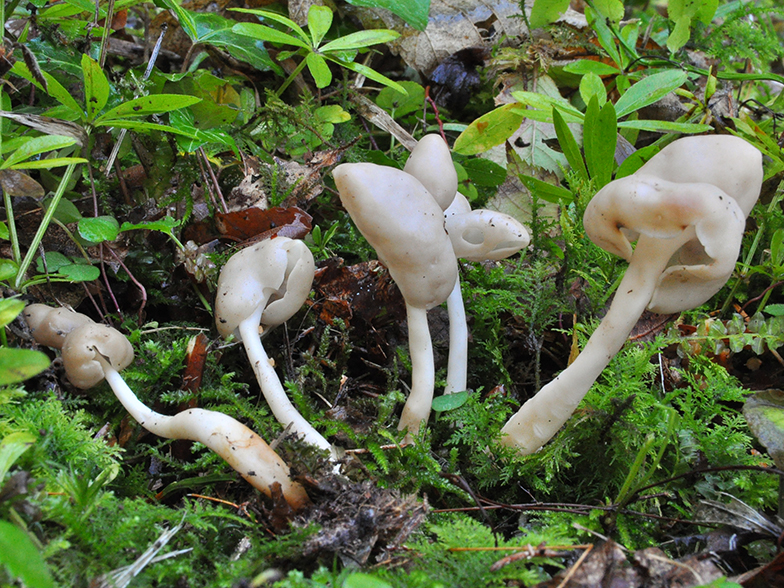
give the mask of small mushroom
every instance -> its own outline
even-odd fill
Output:
[[[219,455],[253,486],[268,496],[272,495],[271,486],[278,483],[285,500],[296,510],[310,503],[304,488],[290,479],[288,467],[264,440],[240,422],[222,413],[201,409],[190,409],[169,417],[155,412],[138,400],[119,373],[133,361],[134,352],[129,342],[117,329],[94,323],[84,315],[80,315],[87,320],[63,337],[60,345],[44,343],[49,334],[43,329],[33,329],[34,336],[42,335],[43,340],[37,339],[39,343],[62,348],[62,358],[67,378],[76,386],[84,389],[92,387],[105,378],[119,400],[138,423],[150,432],[166,438],[191,440],[201,442]],[[35,308],[31,314],[37,319],[41,314],[41,308]],[[69,310],[66,315],[73,319],[78,313]]]
[[[23,314],[33,337],[39,344],[56,348],[61,348],[66,335],[79,326],[94,322],[89,317],[65,307],[52,307],[42,304],[30,304],[25,307]]]
[[[597,193],[585,209],[584,224],[588,236],[599,246],[626,259],[629,265],[606,315],[574,362],[524,404],[502,429],[502,441],[526,454],[534,453],[561,428],[612,357],[620,350],[645,307],[663,313],[676,313],[702,304],[717,292],[731,275],[739,252],[747,215],[759,195],[762,178],[761,153],[741,139],[729,135],[680,139],[664,149],[633,175],[613,181]]]
[[[246,248],[234,254],[222,268],[218,282],[215,307],[216,326],[222,336],[234,335],[241,339],[264,396],[278,422],[303,438],[306,442],[334,453],[334,448],[297,410],[289,399],[261,342],[260,327],[268,329],[284,322],[300,309],[310,292],[315,269],[314,259],[310,251],[302,241],[281,237],[275,237]]]
[[[439,134],[430,134],[422,137],[412,151],[404,167],[404,171],[418,179],[436,201],[443,211],[447,210],[452,203],[458,188],[458,180],[448,145]]]
[[[420,181],[410,174],[394,168],[367,163],[339,164],[332,173],[342,202],[360,231],[374,248],[400,289],[406,303],[412,371],[412,383],[410,395],[404,407],[398,428],[414,435],[429,416],[434,391],[435,373],[432,346],[427,320],[427,310],[445,302],[457,281],[457,263],[451,243],[444,229],[443,210]]]

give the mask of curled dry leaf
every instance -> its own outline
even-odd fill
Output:
[[[227,214],[216,213],[215,220],[217,229],[223,236],[240,241],[250,240],[254,243],[274,235],[288,237],[294,239],[300,239],[309,233],[312,227],[312,217],[302,210],[296,207],[287,208],[277,207],[266,210],[254,207]]]

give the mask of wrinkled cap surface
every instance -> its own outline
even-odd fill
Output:
[[[736,202],[717,186],[707,183],[677,183],[639,173],[611,182],[596,194],[586,209],[584,220],[585,231],[595,244],[610,252],[631,261],[633,252],[630,241],[641,235],[661,240],[664,251],[675,242],[685,243],[671,257],[665,270],[660,277],[649,306],[650,310],[661,313],[679,312],[702,304],[717,292],[730,276],[735,266],[745,225],[745,215]],[[632,263],[645,263],[640,257],[635,257]]]
[[[449,147],[439,134],[430,134],[424,136],[413,150],[404,167],[404,171],[412,175],[421,182],[443,210],[447,209],[455,197],[458,186],[458,180],[456,171],[452,161]]]
[[[55,308],[42,304],[32,304],[25,307],[23,314],[33,337],[39,344],[60,349],[67,334],[80,326],[94,322],[87,316],[64,307]]]
[[[398,169],[367,163],[337,165],[333,173],[342,203],[360,231],[375,249],[379,258],[388,268],[407,303],[415,307],[429,309],[445,301],[457,281],[457,261],[449,238],[444,229],[444,213],[428,191],[415,177]]]
[[[133,348],[127,338],[115,329],[102,324],[90,323],[77,328],[67,335],[62,347],[62,358],[66,374],[70,382],[75,386],[82,389],[87,389],[97,384],[104,379],[104,369],[96,359],[96,355],[100,354],[116,371],[121,371],[133,361],[134,355]]]
[[[445,226],[456,256],[472,261],[497,260],[504,259],[527,247],[530,241],[529,234],[523,225],[511,216],[495,211],[480,209],[471,211],[469,201],[458,192],[452,204],[445,212]]]
[[[303,242],[283,237],[275,237],[246,248],[233,255],[223,267],[219,276],[215,305],[216,327],[224,338],[234,333],[239,338],[238,325],[262,309],[260,323],[270,327],[283,323],[299,310],[309,294],[315,270],[315,265],[312,254]]]

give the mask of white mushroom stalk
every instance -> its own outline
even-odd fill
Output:
[[[633,175],[610,183],[598,192],[585,210],[584,225],[588,236],[599,246],[626,259],[629,265],[606,315],[574,362],[524,404],[502,429],[502,442],[528,454],[535,452],[554,435],[568,419],[603,369],[620,349],[646,307],[655,312],[674,313],[701,305],[717,292],[732,274],[739,251],[747,215],[758,197],[762,179],[761,153],[743,140],[728,135],[682,139],[671,144]],[[636,247],[632,249],[630,242],[636,240]]]
[[[398,428],[415,435],[429,416],[434,391],[435,373],[431,340],[427,320],[427,310],[444,302],[452,291],[457,279],[457,263],[451,243],[444,229],[443,210],[422,183],[410,174],[400,170],[368,163],[338,165],[333,173],[342,202],[360,231],[374,248],[400,289],[406,303],[412,371],[411,391],[402,413]]]
[[[312,254],[302,241],[281,237],[275,237],[242,250],[232,256],[221,270],[218,283],[215,308],[216,325],[220,334],[225,337],[233,334],[241,339],[263,394],[273,414],[280,424],[300,436],[308,443],[329,451],[336,456],[334,447],[302,416],[289,399],[261,342],[260,328],[268,329],[284,322],[301,308],[311,289],[315,266]]]
[[[120,402],[140,425],[152,433],[166,438],[191,440],[202,443],[219,455],[249,483],[267,496],[272,496],[271,487],[278,484],[285,499],[296,510],[310,503],[304,488],[290,479],[288,467],[263,439],[243,424],[223,413],[201,409],[190,409],[173,416],[157,413],[138,400],[119,373],[132,362],[134,355],[132,346],[120,332],[110,327],[92,322],[87,316],[79,315],[87,320],[77,320],[81,325],[71,330],[63,337],[60,345],[44,342],[47,338],[45,320],[33,329],[34,336],[43,335],[43,340],[37,339],[40,343],[62,348],[62,358],[67,378],[78,388],[91,388],[105,378]],[[79,313],[50,311],[56,324],[63,314],[71,318]],[[36,305],[29,314],[36,320],[43,315],[43,305]]]

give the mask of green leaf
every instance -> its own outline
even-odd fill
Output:
[[[110,92],[110,88],[108,80],[97,62],[86,54],[83,54],[81,63],[82,67],[84,84],[86,113],[88,122],[94,120],[107,104]]]
[[[629,120],[619,122],[617,126],[620,128],[629,128],[654,132],[672,132],[686,134],[704,133],[712,130],[712,125],[692,123],[683,123],[667,121],[651,120]]]
[[[331,56],[325,56],[330,60],[340,65],[345,68],[365,76],[367,78],[382,84],[395,89],[401,93],[407,93],[404,87],[369,67],[359,63],[341,60]]]
[[[331,41],[319,49],[323,53],[333,53],[342,51],[362,49],[376,44],[385,43],[395,39],[400,36],[398,32],[382,29],[372,29],[355,32]]]
[[[399,84],[404,87],[408,93],[407,95],[389,87],[383,88],[378,94],[375,101],[377,105],[391,113],[394,118],[401,117],[416,111],[421,110],[425,94],[424,89],[419,83],[408,81],[404,81]]]
[[[309,53],[306,57],[306,62],[308,69],[313,77],[317,87],[320,88],[324,88],[328,86],[332,79],[332,74],[325,60],[322,56],[315,53]]]
[[[598,61],[588,60],[579,60],[568,64],[564,67],[564,71],[575,74],[582,75],[589,73],[594,73],[599,76],[606,75],[616,75],[622,73],[617,67]]]
[[[685,83],[688,77],[686,72],[681,70],[667,70],[646,77],[631,86],[617,101],[615,108],[617,118],[621,118],[639,109],[654,103]]]
[[[311,37],[313,45],[318,46],[331,27],[333,19],[333,12],[329,7],[325,6],[312,5],[308,12],[308,27]]]
[[[0,348],[0,386],[4,386],[19,383],[30,378],[47,369],[50,364],[49,358],[44,353],[37,351],[22,349]]]
[[[193,18],[194,14],[180,6],[179,2],[172,0],[160,0],[161,4],[162,4],[174,12],[181,27],[191,40],[195,42],[199,39],[196,24]]]
[[[562,113],[567,122],[582,122],[584,117],[583,113],[562,98],[560,99],[542,94],[525,91],[514,91],[511,96],[521,104],[543,111],[549,119],[552,107],[557,107]],[[549,120],[541,122],[551,122]]]
[[[0,521],[0,562],[6,566],[12,577],[19,578],[29,588],[52,588],[54,583],[43,558],[27,534],[16,526],[6,521]]]
[[[365,573],[357,573],[355,572],[348,576],[342,584],[342,588],[392,588],[392,586],[386,582],[380,579]]]
[[[191,13],[200,42],[209,44],[224,49],[232,56],[237,59],[248,63],[258,70],[263,71],[273,70],[282,75],[283,71],[270,57],[262,41],[235,32],[231,29],[237,22],[213,13],[206,12],[204,13]]]
[[[535,0],[529,19],[530,26],[534,28],[542,27],[554,22],[569,8],[569,0]]]
[[[626,65],[619,52],[616,43],[616,38],[612,31],[608,26],[605,18],[590,7],[586,6],[584,12],[587,21],[596,34],[600,44],[610,57],[618,66],[622,68]]]
[[[292,45],[310,50],[311,46],[296,37],[273,28],[255,23],[238,23],[233,26],[231,30],[235,33],[247,36],[261,41],[284,45]]]
[[[615,23],[619,22],[624,17],[624,8],[623,3],[619,0],[594,0],[593,6],[599,13]]]
[[[22,311],[26,305],[25,302],[17,298],[0,299],[0,328],[3,328],[15,319]]]
[[[596,96],[591,99],[586,112],[583,136],[583,142],[587,167],[595,183],[595,189],[600,189],[612,180],[612,172],[614,164],[614,157],[617,140],[617,126],[614,109],[611,103],[606,103],[600,110]]]
[[[437,412],[445,412],[456,409],[464,405],[470,397],[470,391],[460,391],[454,393],[442,395],[434,398],[431,405],[433,410]]]
[[[519,177],[521,181],[532,194],[541,199],[552,203],[564,205],[574,202],[574,196],[571,191],[561,186],[555,185],[530,176],[520,175]]]
[[[106,112],[95,121],[96,125],[106,125],[109,120],[144,116],[163,113],[187,107],[200,102],[201,98],[176,94],[157,94],[155,95],[145,96],[128,101]]]
[[[328,105],[317,108],[314,112],[314,115],[317,120],[324,123],[329,123],[336,124],[348,122],[351,118],[351,114],[343,109],[340,105],[335,104],[333,105]]]
[[[553,106],[553,120],[559,144],[572,170],[579,174],[582,179],[587,182],[589,177],[580,149],[572,132],[558,109]]]
[[[18,264],[12,260],[3,258],[0,258],[0,281],[7,281],[15,278],[18,272]]]
[[[603,106],[607,99],[607,94],[605,86],[600,77],[596,74],[591,72],[584,75],[580,81],[579,90],[581,96],[586,106],[594,95],[597,97],[600,106]]]
[[[0,485],[2,485],[5,476],[12,466],[17,460],[37,439],[33,434],[26,432],[19,431],[5,435],[0,443]]]
[[[506,141],[520,126],[524,118],[516,104],[507,104],[493,110],[473,121],[464,132],[459,135],[452,149],[457,153],[464,155],[475,155],[487,151],[493,147]]]
[[[83,216],[76,206],[69,200],[65,198],[61,198],[57,205],[53,218],[65,224],[79,222],[83,217]],[[43,204],[47,209],[51,202],[51,198],[47,198]]]
[[[478,186],[494,187],[498,186],[505,181],[507,173],[505,168],[490,160],[481,158],[470,158],[461,163],[466,172],[469,179]]]
[[[77,142],[73,138],[57,135],[45,135],[30,138],[26,141],[17,149],[0,165],[0,169],[11,168],[32,157],[43,153],[61,149],[75,144]]]
[[[94,266],[86,264],[71,264],[59,268],[58,273],[72,282],[87,282],[97,280],[100,276],[100,270]]]
[[[355,6],[386,9],[400,17],[410,25],[420,31],[424,31],[427,26],[431,0],[347,0],[348,3]]]
[[[675,21],[675,26],[671,32],[667,39],[666,46],[671,53],[674,53],[684,46],[688,41],[691,34],[691,17],[683,17]]]
[[[125,232],[131,230],[154,230],[163,232],[169,234],[182,223],[181,221],[169,216],[165,216],[158,220],[154,221],[149,221],[136,224],[125,222],[120,226],[120,232]]]
[[[26,169],[49,169],[75,164],[88,163],[87,159],[75,157],[65,157],[61,158],[56,158],[28,161],[13,165],[12,168],[17,170]]]
[[[0,239],[3,240],[9,240],[10,238],[10,233],[8,227],[6,223],[2,221],[0,221]]]
[[[43,273],[47,270],[50,274],[58,272],[61,267],[72,264],[72,260],[60,252],[54,251],[48,251],[43,255],[46,262],[45,267],[41,257],[38,257],[36,261],[36,271],[39,273]]]
[[[700,6],[695,15],[695,18],[706,25],[710,24],[718,8],[718,0],[701,0]]]
[[[765,306],[764,312],[772,316],[784,316],[784,304],[770,304]]]
[[[68,90],[67,90],[52,76],[46,72],[43,72],[43,76],[47,83],[47,87],[45,90],[40,84],[32,75],[23,61],[16,61],[11,69],[12,73],[16,74],[30,82],[66,107],[73,117],[80,119],[84,117],[84,113],[81,107],[76,101]]]
[[[119,233],[119,223],[114,217],[108,216],[101,216],[97,217],[82,218],[78,223],[78,232],[81,237],[92,243],[100,243],[104,241],[112,241],[116,239]]]
[[[768,451],[779,469],[784,468],[784,391],[770,389],[765,391],[758,392],[747,398],[743,410],[743,414],[752,432],[759,441]]]
[[[308,48],[312,47],[312,40],[308,34],[292,20],[282,15],[269,11],[254,9],[248,9],[234,8],[230,10],[257,15],[265,19],[280,23],[294,31],[302,40],[295,43],[290,43],[303,47]],[[251,25],[256,23],[247,23]],[[272,27],[263,27],[269,29]]]

